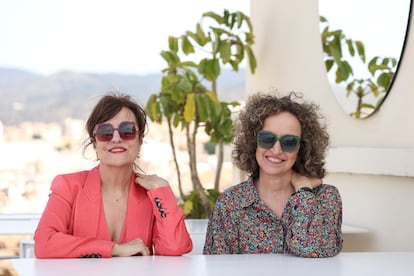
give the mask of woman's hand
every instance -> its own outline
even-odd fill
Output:
[[[137,176],[135,180],[135,182],[143,187],[148,190],[150,190],[162,187],[169,186],[169,185],[168,181],[154,174],[150,175],[137,174]]]
[[[112,256],[117,256],[122,257],[131,256],[135,255],[140,254],[143,256],[148,256],[150,255],[150,251],[148,247],[144,244],[143,240],[142,240],[138,238],[137,239],[121,244],[115,244],[112,249]]]
[[[296,192],[301,188],[306,187],[313,189],[321,185],[322,184],[322,180],[308,177],[292,172],[291,181],[292,185],[294,188]]]

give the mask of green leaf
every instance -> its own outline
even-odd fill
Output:
[[[160,123],[162,122],[162,114],[159,103],[157,100],[157,96],[156,94],[152,94],[149,99],[146,105],[145,110],[149,116],[150,119],[155,122]]]
[[[213,81],[217,79],[221,72],[220,64],[218,59],[205,59],[201,60],[198,68],[198,72],[208,81]]]
[[[339,65],[341,62],[341,58],[342,56],[341,47],[337,45],[339,44],[333,43],[329,44],[328,46],[330,54],[333,58],[335,62],[335,63]]]
[[[238,72],[239,66],[238,68],[239,63],[235,61],[231,60],[230,59],[229,63],[231,66],[233,71]]]
[[[204,46],[208,41],[208,39],[203,30],[200,23],[199,22],[196,26],[196,32],[197,42],[200,46]]]
[[[189,55],[187,54],[193,53],[195,52],[194,48],[192,44],[188,38],[187,36],[182,36],[182,42],[181,46],[184,53],[184,54]]]
[[[182,119],[181,114],[177,113],[173,114],[173,124],[174,128],[177,128],[180,122],[182,122]]]
[[[196,68],[198,67],[197,63],[196,63],[192,61],[183,61],[185,62],[181,62],[179,67],[182,68],[188,67],[192,67]]]
[[[377,80],[378,85],[384,88],[384,90],[388,90],[389,87],[391,82],[392,78],[389,73],[383,72],[385,73],[380,74],[380,75]]]
[[[184,95],[192,92],[193,86],[192,81],[185,77],[181,77],[178,82],[177,85],[177,90],[181,92],[183,92]]]
[[[342,61],[339,67],[341,74],[341,79],[343,80],[347,80],[352,73],[352,68],[347,61]]]
[[[244,47],[242,41],[237,41],[236,44],[233,45],[233,49],[236,49],[235,54],[233,54],[234,59],[237,63],[241,63],[244,59]]]
[[[184,215],[186,216],[190,215],[193,211],[193,209],[194,205],[192,201],[188,200],[186,200],[183,205],[182,208],[184,211]]]
[[[346,39],[346,44],[347,44],[350,55],[353,56],[355,55],[355,50],[353,45],[353,41],[350,39]]]
[[[240,29],[243,23],[245,18],[244,14],[240,12],[236,12],[235,14],[234,12],[234,16],[236,20],[237,24],[237,28]]]
[[[251,47],[247,46],[245,46],[245,49],[248,57],[249,65],[250,69],[252,74],[254,74],[257,66],[257,62],[255,56]]]
[[[354,87],[355,83],[356,82],[350,82],[346,87],[347,92],[346,96],[349,97]]]
[[[238,21],[236,15],[237,14],[232,13],[228,13],[227,19],[227,23],[226,25],[231,29],[233,29],[237,22],[238,25]]]
[[[211,101],[214,105],[219,105],[220,103],[215,93],[214,93],[210,91],[206,92],[206,94]]]
[[[372,76],[373,75],[374,75],[376,70],[378,69],[377,62],[379,58],[377,55],[376,57],[372,58],[368,64],[368,69]]]
[[[250,45],[254,44],[254,37],[253,33],[245,33],[245,40],[246,44],[245,47]]]
[[[362,103],[361,106],[362,107],[364,108],[375,109],[375,106],[371,104],[367,103]]]
[[[221,58],[224,64],[228,63],[231,57],[231,45],[230,43],[226,41],[222,41],[219,45],[220,58]]]
[[[224,21],[223,17],[216,13],[211,11],[207,12],[206,12],[202,14],[202,17],[209,17],[215,20],[217,23],[222,24],[224,23]]]
[[[168,40],[169,48],[171,52],[177,53],[178,51],[178,39],[176,37],[170,36],[169,35]]]
[[[377,96],[381,93],[380,92],[377,85],[374,84],[376,83],[370,82],[368,85],[369,89],[370,87],[370,91],[375,97],[379,97]]]
[[[393,58],[391,59],[392,63],[392,67],[391,65],[392,68],[396,67],[396,66],[398,62],[396,58]]]
[[[358,54],[361,59],[364,64],[366,62],[365,49],[364,44],[360,41],[355,41],[355,43],[357,50]]]
[[[187,94],[187,97],[184,109],[184,118],[187,123],[191,122],[195,117],[195,112],[196,108],[194,98],[194,93],[189,93],[191,94]]]
[[[327,59],[326,61],[325,59],[325,64],[327,72],[328,72],[332,69],[334,62],[332,59]]]
[[[389,58],[384,58],[381,64],[385,66],[387,66],[390,60]]]
[[[207,122],[209,118],[208,102],[208,96],[203,93],[201,94],[196,94],[197,112],[199,119],[200,122]]]
[[[163,113],[165,117],[170,118],[177,108],[177,106],[173,100],[172,102],[170,95],[160,96],[159,103],[160,107],[162,107]]]
[[[174,52],[170,51],[162,51],[160,54],[169,65],[170,66],[177,66],[178,63],[179,65],[180,60],[179,58]]]

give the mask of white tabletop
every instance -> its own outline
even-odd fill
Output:
[[[15,259],[11,260],[18,274],[23,276],[28,275],[40,276],[53,275],[95,275],[99,276],[110,275],[143,275],[147,276],[154,275],[207,276],[211,275],[218,276],[246,275],[251,276],[278,275],[325,276],[339,276],[346,275],[352,276],[361,275],[368,276],[372,275],[379,276],[403,276],[414,275],[414,252],[386,252],[382,253],[343,253],[331,258],[311,259],[279,254],[261,255],[188,255],[177,257],[156,256],[142,257],[123,257],[103,259],[37,259],[31,258]]]

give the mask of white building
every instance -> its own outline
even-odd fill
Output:
[[[368,233],[349,236],[344,242],[344,250],[361,251],[405,251],[414,250],[414,240],[411,235],[414,231],[414,201],[411,197],[414,193],[414,95],[413,91],[414,83],[414,32],[410,32],[407,38],[404,57],[401,61],[392,89],[379,111],[368,118],[361,120],[352,118],[342,110],[331,90],[324,65],[319,26],[318,1],[314,0],[263,0],[251,2],[251,17],[255,32],[255,41],[254,50],[259,63],[255,75],[247,75],[246,88],[247,94],[276,87],[281,93],[293,90],[303,92],[306,98],[318,103],[327,117],[332,141],[332,147],[328,157],[328,166],[329,174],[325,181],[338,187],[343,198],[344,223],[368,228]],[[414,30],[414,22],[411,17],[410,30]],[[348,20],[353,20],[351,13]],[[371,11],[366,11],[368,17]],[[347,1],[340,4],[347,5]]]

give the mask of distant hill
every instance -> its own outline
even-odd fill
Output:
[[[98,98],[107,92],[114,90],[132,95],[140,104],[145,105],[150,94],[157,92],[160,86],[161,74],[137,75],[105,74],[83,73],[65,71],[45,76],[26,71],[6,68],[0,68],[0,121],[7,125],[16,125],[24,121],[60,122],[68,117],[79,119],[86,119]],[[245,94],[245,71],[241,70],[236,73],[229,70],[224,70],[218,81],[218,88],[219,96],[222,101],[239,101],[243,99]]]

